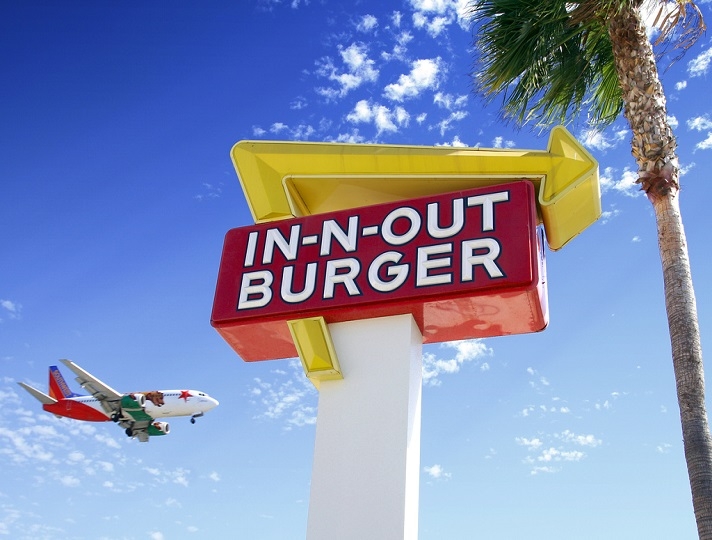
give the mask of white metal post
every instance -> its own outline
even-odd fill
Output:
[[[331,324],[329,329],[343,374],[343,380],[325,381],[319,383],[319,398],[307,533],[307,540],[416,540],[418,535],[418,517],[422,372],[422,336],[411,314]]]

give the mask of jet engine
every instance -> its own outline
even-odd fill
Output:
[[[135,393],[137,394],[132,394],[131,397],[138,403],[141,408],[145,408],[146,400],[145,395],[141,393]]]
[[[151,426],[155,428],[162,433],[159,434],[165,434],[165,435],[169,434],[170,430],[170,428],[169,423],[165,422],[156,421]]]

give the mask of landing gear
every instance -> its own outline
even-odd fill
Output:
[[[190,420],[191,424],[195,424],[195,420],[196,418],[204,416],[204,413],[202,412],[192,415]]]
[[[120,412],[113,412],[111,415],[111,420],[116,423],[120,420],[121,416]]]
[[[125,432],[128,437],[133,437],[133,431],[131,427],[127,428],[126,428]]]

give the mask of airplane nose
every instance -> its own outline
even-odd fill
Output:
[[[215,399],[211,397],[210,399],[209,397],[210,409],[217,407],[219,404],[218,400]]]

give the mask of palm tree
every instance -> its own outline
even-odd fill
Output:
[[[476,67],[473,75],[477,91],[490,100],[501,96],[504,116],[520,124],[535,122],[542,124],[564,121],[585,111],[591,124],[602,126],[611,124],[622,111],[632,130],[632,153],[638,165],[638,182],[654,208],[663,273],[665,298],[685,453],[699,538],[712,539],[712,444],[705,405],[704,373],[696,306],[685,236],[679,206],[679,167],[674,136],[667,120],[665,96],[658,74],[653,46],[647,36],[643,9],[647,9],[660,33],[655,45],[668,45],[683,53],[705,29],[701,13],[691,0],[586,0],[579,2],[560,0],[471,0],[471,14],[475,25]]]

